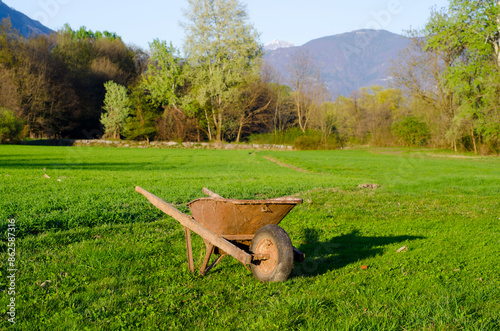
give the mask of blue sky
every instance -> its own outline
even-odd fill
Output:
[[[317,38],[365,28],[383,29],[400,34],[406,29],[422,27],[429,16],[430,9],[434,7],[438,8],[447,7],[448,0],[385,0],[381,1],[367,0],[346,1],[322,0],[246,0],[248,14],[255,27],[261,34],[261,42],[265,44],[275,39],[290,41],[296,45],[300,45]],[[184,30],[179,26],[179,22],[184,21],[183,10],[187,8],[187,0],[123,0],[119,1],[99,0],[1,0],[6,4],[57,31],[67,22],[74,29],[84,26],[92,30],[106,30],[118,33],[126,43],[138,45],[143,48],[148,48],[148,43],[157,38],[171,42],[178,48],[182,48],[184,37]]]

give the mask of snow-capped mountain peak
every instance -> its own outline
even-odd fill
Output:
[[[269,51],[275,50],[281,48],[295,47],[294,46],[294,44],[290,42],[286,41],[281,41],[276,39],[271,42],[265,45],[264,46],[264,50]]]

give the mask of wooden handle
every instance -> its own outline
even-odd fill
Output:
[[[217,198],[224,199],[223,197],[213,192],[206,188],[204,188],[203,187],[202,192],[205,194],[213,198]]]
[[[172,205],[167,203],[158,197],[136,185],[135,190],[145,196],[152,204],[165,213],[177,220],[180,224],[196,233],[217,247],[218,247],[244,264],[250,264],[252,259],[251,255],[242,250],[219,235],[206,228],[195,220],[195,219],[181,212]]]

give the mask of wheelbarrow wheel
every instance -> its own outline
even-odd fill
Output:
[[[257,259],[252,262],[251,267],[252,272],[257,279],[263,282],[276,282],[285,281],[289,276],[293,268],[293,263],[294,259],[292,243],[287,233],[280,226],[270,224],[262,227],[258,230],[253,239],[250,246],[250,251],[256,255]]]

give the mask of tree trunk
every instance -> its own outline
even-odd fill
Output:
[[[212,141],[213,140],[212,137],[210,121],[208,115],[207,111],[208,110],[204,109],[205,115],[207,122],[208,135],[209,141]]]
[[[298,118],[299,126],[302,132],[305,133],[305,127],[303,123],[302,114],[303,116],[302,111],[300,103],[300,99],[296,99],[296,103],[297,113]]]
[[[497,39],[494,43],[494,47],[496,55],[497,65],[499,68],[500,66],[500,39]],[[500,31],[500,12],[499,15],[497,18],[497,29],[499,33]],[[500,8],[500,1],[498,1],[497,6],[499,6]]]
[[[218,142],[222,142],[222,111],[219,111],[218,114],[217,129],[216,127],[217,132],[217,136],[216,141]]]
[[[475,137],[473,128],[471,125],[471,134],[473,142],[474,152],[477,156],[478,153],[476,141],[476,137]]]
[[[244,124],[245,117],[244,114],[243,114],[240,119],[239,124],[238,132],[237,134],[236,143],[239,143],[240,141],[241,134],[242,130],[242,128]]]
[[[274,118],[274,129],[275,133],[277,131],[279,126],[281,125],[279,125],[278,108],[279,110],[278,101],[276,104]]]

